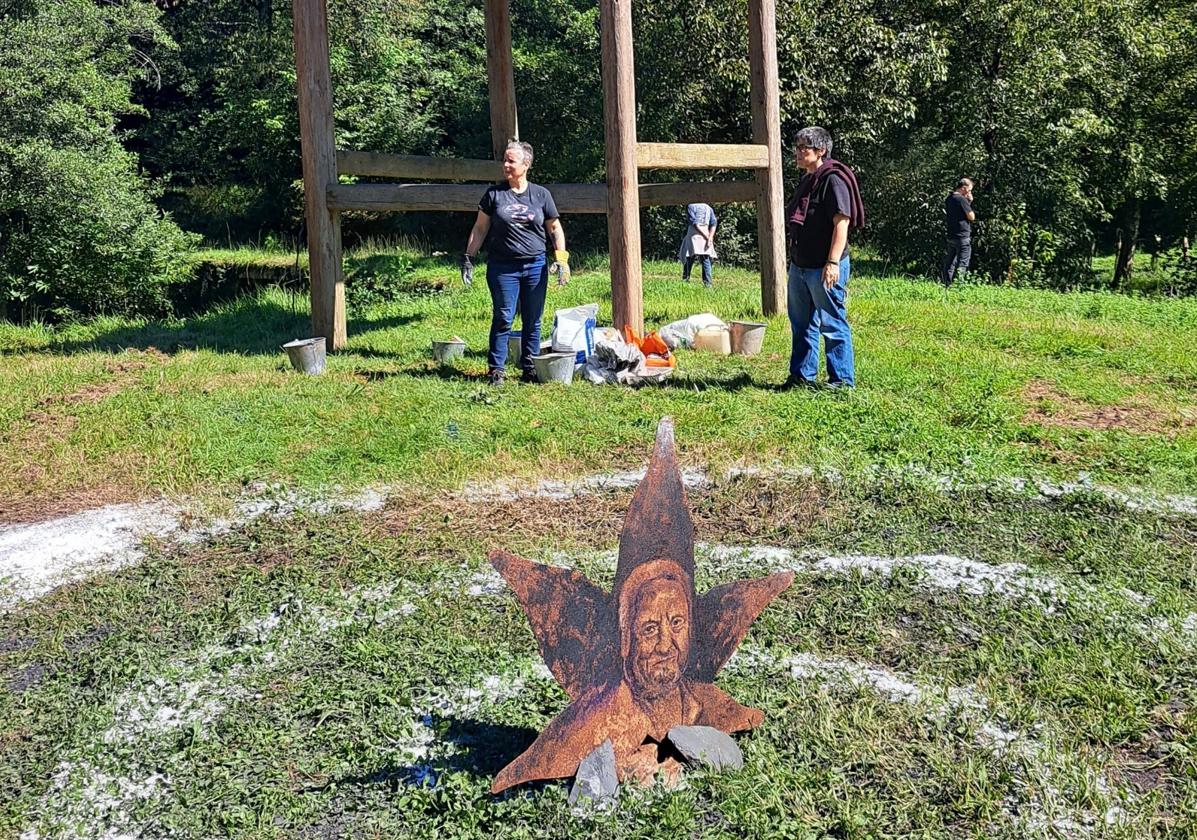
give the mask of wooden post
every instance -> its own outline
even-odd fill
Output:
[[[512,46],[509,0],[486,0],[485,8],[488,81],[493,154],[495,160],[501,160],[507,143],[519,137],[518,116],[514,84]],[[502,173],[497,173],[495,179],[500,180]]]
[[[612,317],[617,330],[630,325],[638,334],[643,334],[642,275],[636,138],[634,60],[631,0],[600,0],[601,62],[604,102],[609,245],[612,280]]]
[[[762,310],[766,316],[786,311],[787,278],[786,269],[784,207],[779,96],[779,78],[777,54],[775,0],[749,0],[749,49],[753,143],[767,146],[769,157],[767,168],[757,170],[756,177],[758,186],[757,207],[762,299]]]
[[[326,338],[328,349],[337,350],[345,347],[347,336],[339,212],[329,210],[326,192],[337,180],[333,123],[326,0],[293,0],[294,33],[305,206],[311,288],[312,334]]]

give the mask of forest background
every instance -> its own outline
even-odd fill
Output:
[[[858,170],[870,219],[861,242],[897,272],[932,275],[942,246],[943,200],[961,174],[977,181],[974,268],[988,282],[1056,288],[1134,288],[1136,250],[1162,280],[1147,292],[1197,294],[1197,267],[1185,248],[1197,225],[1197,4],[1189,0],[884,0],[779,0],[778,33],[783,138],[809,123],[828,127],[836,139],[834,154]],[[203,243],[295,249],[302,238],[302,199],[290,3],[276,0],[0,0],[0,318],[53,320],[109,312],[154,316],[170,313],[174,289],[195,271],[194,253]],[[491,156],[481,0],[329,0],[337,142],[341,148],[478,158]],[[659,0],[634,5],[639,139],[671,142],[749,142],[750,130],[746,0]],[[602,181],[604,170],[598,11],[596,0],[512,0],[515,74],[522,137],[537,147],[533,179],[543,183]],[[468,214],[349,215],[344,220],[346,243],[403,237],[429,250],[459,251],[471,221]],[[754,207],[721,207],[723,258],[747,266],[756,260]],[[645,257],[668,257],[681,235],[678,207],[642,210]],[[572,250],[606,251],[606,221],[600,216],[567,220]],[[650,173],[651,180],[745,177],[710,171]],[[787,148],[787,191],[797,180]]]

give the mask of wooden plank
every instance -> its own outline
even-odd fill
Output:
[[[485,188],[468,185],[415,184],[336,184],[327,190],[327,205],[339,211],[402,212],[474,212]],[[639,184],[639,201],[642,206],[679,206],[700,201],[713,204],[747,203],[756,201],[758,190],[755,180],[729,182],[688,182]],[[553,195],[559,210],[563,215],[605,213],[607,209],[607,186],[603,184],[551,184],[546,186]]]
[[[409,184],[338,184],[328,188],[328,203],[340,210],[355,210],[379,212],[402,211],[410,212],[423,211],[475,212],[486,187],[473,185]],[[601,184],[557,184],[547,185],[561,214],[600,213],[606,212],[606,186]]]
[[[503,180],[502,165],[495,160],[463,159],[427,156],[402,155],[362,151],[337,150],[337,171],[342,174],[428,181],[470,181],[495,182]]]
[[[755,181],[727,181],[723,182],[686,182],[639,184],[640,205],[645,206],[665,206],[684,205],[697,202],[712,204],[747,203],[756,201],[758,189]]]
[[[631,0],[599,0],[601,40],[601,71],[603,85],[609,246],[612,281],[612,319],[617,330],[629,326],[638,333],[643,333],[642,274],[636,136],[636,115],[633,36]]]
[[[514,83],[511,26],[509,0],[486,0],[485,7],[488,81],[493,156],[496,161],[501,161],[508,140],[519,138],[518,115]]]
[[[347,337],[342,251],[339,214],[326,204],[327,186],[337,182],[326,2],[322,0],[293,0],[293,11],[300,135],[311,292],[312,331],[314,336],[324,336],[328,350],[339,350],[345,346]]]
[[[749,0],[749,36],[750,92],[754,142],[763,145],[768,153],[768,166],[756,171],[758,236],[760,254],[762,309],[766,316],[786,311],[787,288],[783,180],[782,173],[782,144],[780,119],[775,0]]]
[[[763,168],[769,166],[769,149],[763,145],[741,144],[708,144],[652,143],[637,143],[637,165],[639,169],[699,169],[722,168]]]

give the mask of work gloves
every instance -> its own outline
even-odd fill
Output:
[[[568,261],[569,259],[569,252],[564,250],[554,250],[554,261],[550,267],[549,274],[557,274],[557,286],[563,286],[567,285],[571,277],[571,273]]]
[[[460,266],[460,270],[462,282],[467,287],[471,287],[473,280],[473,276],[474,270],[471,258],[468,254],[463,254]]]

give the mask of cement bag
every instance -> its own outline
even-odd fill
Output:
[[[598,303],[593,303],[555,311],[551,341],[553,352],[576,352],[577,363],[584,363],[589,355],[594,352],[594,337],[598,308]]]

